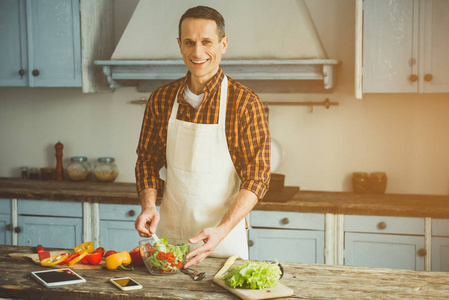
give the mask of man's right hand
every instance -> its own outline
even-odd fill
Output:
[[[159,223],[160,217],[159,213],[156,208],[156,207],[152,208],[146,208],[142,210],[142,211],[137,218],[135,222],[135,227],[141,237],[149,237],[156,232],[157,224]]]
[[[135,227],[141,237],[149,237],[156,232],[156,229],[160,219],[159,213],[156,208],[157,190],[150,188],[141,191],[139,196],[141,200],[142,210],[135,222]]]

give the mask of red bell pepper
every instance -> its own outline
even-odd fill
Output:
[[[75,258],[79,256],[79,253],[74,253],[70,255],[67,253],[69,255],[65,260],[58,264],[62,265],[66,264],[73,260]]]
[[[143,264],[143,259],[141,255],[140,248],[139,246],[129,252],[130,256],[131,256],[132,264],[135,265],[139,265]]]
[[[99,252],[95,253],[90,253],[88,254],[84,257],[81,260],[82,263],[87,265],[88,264],[93,265],[97,265],[101,262],[102,258],[102,254]]]
[[[103,247],[99,247],[93,252],[96,253],[101,253],[101,254],[103,257],[105,253],[105,249]]]

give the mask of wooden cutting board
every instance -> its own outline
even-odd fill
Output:
[[[227,260],[225,264],[217,273],[212,280],[217,284],[244,300],[270,299],[275,298],[286,297],[290,296],[294,294],[293,290],[280,283],[276,287],[272,288],[268,288],[260,290],[249,289],[235,288],[230,287],[226,285],[222,278],[229,267],[233,264],[235,260],[238,256],[236,255],[231,257]]]
[[[10,253],[9,256],[13,258],[27,258],[31,259],[33,263],[37,265],[41,265],[39,257],[37,253]],[[80,261],[69,267],[72,269],[100,269],[105,267],[105,262],[104,257],[100,263],[101,264],[95,265],[86,265],[84,264]],[[74,253],[74,249],[69,249],[71,250],[66,250],[50,251],[50,256],[55,256],[59,255],[63,253],[70,253],[70,254]],[[47,266],[50,268],[66,268],[69,266],[66,264],[64,265],[59,265]]]
[[[288,287],[280,283],[276,287],[263,289],[262,290],[246,289],[237,288],[235,289],[226,285],[222,278],[223,277],[214,277],[213,280],[214,282],[242,299],[246,300],[267,299],[275,298],[286,297],[293,295],[294,291]]]

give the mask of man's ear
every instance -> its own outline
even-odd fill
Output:
[[[223,38],[221,42],[223,46],[222,54],[225,54],[226,52],[226,51],[228,44],[228,36],[227,36],[223,37]]]
[[[177,38],[178,45],[181,50],[181,42],[180,38]]]

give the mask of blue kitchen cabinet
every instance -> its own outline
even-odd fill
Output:
[[[9,199],[0,199],[0,244],[3,245],[11,245],[12,243],[12,230],[13,228],[12,223],[12,219],[11,200]]]
[[[357,216],[345,215],[344,236],[345,253],[344,253],[345,265],[371,267],[392,268],[399,269],[424,270],[425,249],[424,238],[424,218],[393,217],[373,216]]]
[[[249,258],[252,260],[268,260],[272,261],[277,260],[283,262],[324,263],[324,235],[325,219],[324,214],[290,212],[268,211],[252,211],[250,215],[249,244]]]
[[[41,200],[24,200],[18,199],[17,236],[17,244],[20,246],[36,246],[41,243],[44,247],[50,247],[71,249],[82,243],[83,229],[83,212],[82,203],[78,202],[45,201]]]
[[[0,86],[60,87],[78,87],[82,86],[81,73],[81,57],[80,14],[79,0],[1,0],[0,5],[0,63],[2,67],[0,71]]]
[[[28,65],[26,26],[26,8],[24,0],[19,1],[15,0],[1,0],[0,5],[0,86],[26,86],[28,83],[28,73],[26,72]]]
[[[100,245],[107,250],[124,251],[130,251],[139,245],[139,241],[144,239],[138,233],[134,225],[135,220],[140,213],[141,209],[141,205],[110,204],[99,204],[100,228]]]
[[[432,271],[436,271],[449,272],[449,220],[445,219],[432,219],[432,237],[431,241],[432,247]]]

